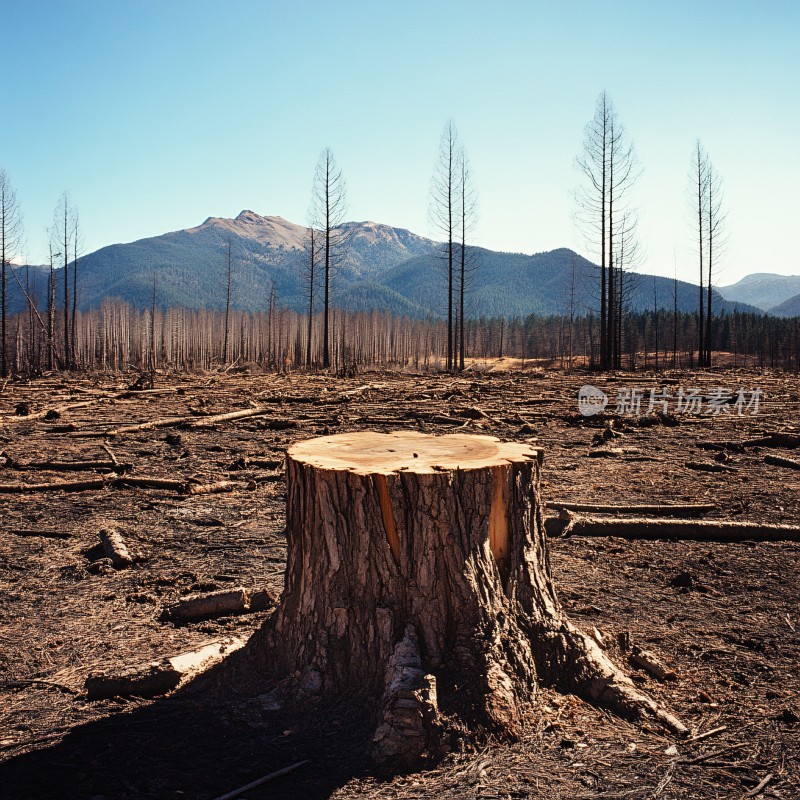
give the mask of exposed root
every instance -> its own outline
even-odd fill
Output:
[[[622,717],[633,719],[653,719],[677,736],[688,736],[689,730],[679,719],[646,694],[637,689],[632,680],[618,667],[611,660],[591,637],[583,633],[567,621],[558,637],[564,648],[565,669],[562,674],[566,677],[566,684],[561,687],[610,710]]]

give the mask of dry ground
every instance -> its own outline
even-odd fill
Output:
[[[347,702],[301,716],[269,709],[262,686],[246,685],[237,692],[206,680],[159,699],[86,701],[82,685],[89,672],[140,664],[230,636],[247,637],[269,612],[175,626],[159,618],[164,605],[189,593],[235,586],[281,591],[285,553],[283,475],[262,462],[279,461],[286,447],[299,438],[354,429],[388,430],[408,426],[431,432],[465,430],[536,442],[545,449],[545,499],[603,503],[716,502],[711,518],[796,523],[800,506],[800,472],[764,463],[766,453],[798,458],[796,450],[750,447],[726,452],[723,473],[690,471],[686,461],[718,462],[698,443],[743,441],[774,431],[800,432],[800,381],[797,377],[739,372],[669,375],[669,388],[763,389],[765,400],[756,416],[679,417],[676,425],[639,426],[634,416],[616,422],[623,435],[612,443],[629,451],[617,458],[586,457],[603,420],[575,415],[577,389],[589,381],[613,394],[621,387],[663,387],[665,376],[502,372],[464,377],[370,374],[347,380],[313,375],[156,376],[155,392],[126,392],[126,378],[49,376],[32,384],[8,383],[0,393],[0,448],[10,460],[0,467],[0,485],[97,478],[96,474],[19,470],[13,465],[50,460],[109,460],[131,463],[133,476],[205,481],[236,480],[235,492],[193,496],[152,488],[108,488],[78,492],[0,494],[0,798],[213,798],[277,769],[308,758],[310,762],[243,797],[505,798],[745,798],[769,775],[758,797],[800,797],[800,609],[798,605],[799,543],[632,542],[614,538],[552,540],[553,567],[563,604],[580,625],[601,630],[619,662],[618,633],[655,652],[677,672],[678,680],[663,684],[630,667],[633,676],[700,734],[725,725],[720,733],[692,743],[674,742],[655,729],[629,724],[571,697],[542,691],[527,734],[517,743],[469,742],[433,770],[389,779],[371,775],[364,756],[371,727]],[[202,416],[248,408],[267,404],[270,413],[201,429],[163,427],[110,436],[121,425],[174,416]],[[104,519],[118,522],[138,560],[127,570],[114,570],[96,559],[97,532]],[[21,402],[31,414],[60,408],[58,419],[14,417]]]

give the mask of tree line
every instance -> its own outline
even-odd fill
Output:
[[[235,310],[138,309],[120,301],[104,301],[99,309],[76,313],[74,326],[69,326],[70,350],[75,369],[98,371],[183,371],[248,368],[283,371],[307,368],[309,336],[313,337],[312,358],[321,364],[323,332],[328,325],[330,370],[344,376],[371,369],[398,369],[423,372],[446,370],[450,341],[446,319],[414,319],[385,312],[347,312],[332,307],[327,321],[322,311],[310,316],[278,306],[274,293],[266,311],[254,313]],[[598,315],[566,315],[466,319],[460,329],[470,357],[465,360],[465,369],[484,370],[503,358],[512,369],[536,366],[583,370],[597,363],[603,343]],[[732,367],[764,367],[800,372],[800,318],[779,318],[735,312],[715,316],[710,327],[702,320],[710,345],[719,355],[720,363]],[[626,314],[621,334],[621,369],[671,370],[702,367],[695,346],[700,325],[699,314],[659,310]],[[27,312],[9,317],[9,370],[17,375],[35,377],[50,367],[47,329],[34,323]],[[55,350],[63,353],[63,330],[55,331]]]

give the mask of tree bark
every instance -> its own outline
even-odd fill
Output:
[[[359,691],[379,710],[372,755],[380,762],[409,766],[426,753],[435,754],[441,731],[454,717],[473,729],[514,736],[520,732],[527,708],[540,682],[577,693],[628,716],[654,715],[675,732],[686,732],[681,723],[639,692],[589,637],[576,630],[562,613],[551,574],[540,501],[541,452],[525,444],[500,442],[492,437],[463,435],[429,436],[407,430],[389,434],[355,433],[318,438],[296,444],[287,451],[287,522],[288,556],[284,592],[277,609],[248,645],[250,658],[272,678],[288,677],[283,687],[294,699],[333,698]]]

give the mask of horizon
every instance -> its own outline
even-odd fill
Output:
[[[17,260],[41,264],[47,251],[45,230],[61,192],[67,190],[80,213],[87,252],[191,227],[207,217],[234,218],[240,209],[275,208],[283,218],[304,225],[316,156],[330,144],[347,180],[351,220],[373,220],[430,238],[428,190],[441,130],[452,117],[470,156],[479,193],[480,219],[472,244],[496,251],[532,254],[566,247],[596,262],[596,257],[574,223],[572,192],[580,182],[574,163],[599,92],[607,90],[645,168],[632,197],[641,214],[639,236],[647,255],[638,272],[696,282],[689,208],[689,160],[698,136],[724,179],[730,245],[714,283],[726,287],[751,273],[800,275],[800,265],[791,236],[797,203],[789,193],[800,177],[798,160],[789,158],[800,128],[800,112],[791,99],[800,74],[792,43],[800,24],[800,5],[783,1],[760,9],[745,3],[672,4],[668,10],[624,3],[615,15],[581,1],[556,9],[541,3],[504,3],[492,9],[467,2],[457,20],[445,9],[414,2],[400,10],[353,2],[333,11],[317,1],[290,8],[248,1],[222,9],[210,2],[116,4],[43,2],[32,8],[5,1],[4,15],[15,34],[6,51],[4,99],[16,122],[0,129],[0,160],[17,192],[26,227],[27,247]],[[443,58],[437,32],[447,26],[462,45]],[[324,41],[308,36],[308,19],[330,35]],[[597,62],[597,41],[604,41],[604,60]]]

